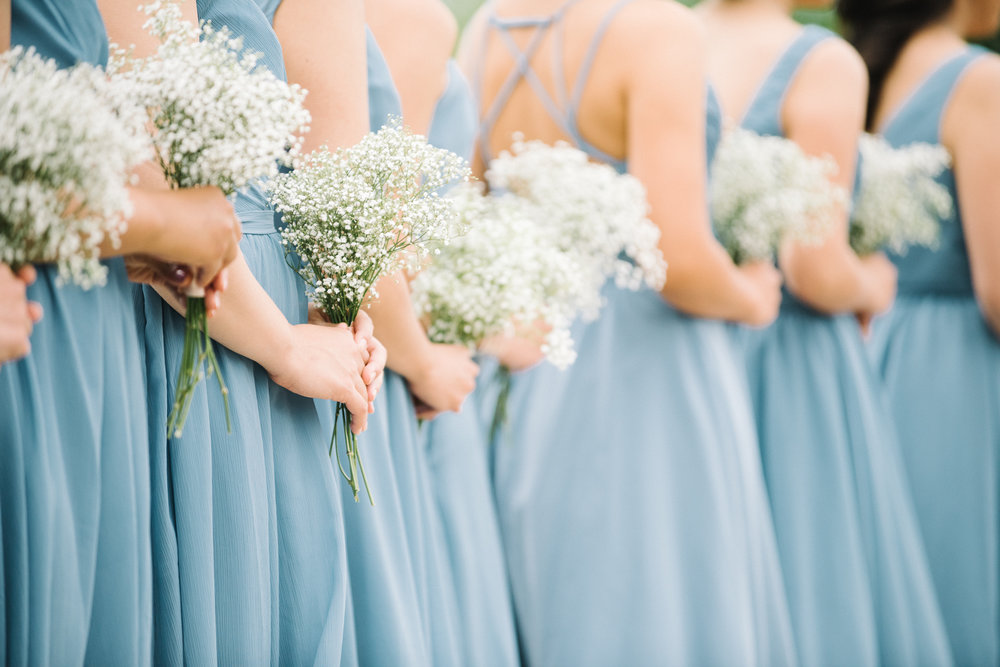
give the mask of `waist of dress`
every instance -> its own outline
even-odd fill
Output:
[[[269,209],[241,210],[237,209],[236,213],[241,223],[242,230],[244,234],[272,234],[278,232],[277,219],[278,214]]]
[[[901,281],[898,286],[898,298],[912,298],[916,299],[925,298],[959,299],[975,299],[975,293],[971,284],[966,282],[951,284],[933,284]]]

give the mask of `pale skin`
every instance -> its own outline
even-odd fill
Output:
[[[347,405],[352,414],[352,429],[358,433],[365,430],[381,369],[377,344],[373,346],[370,323],[364,318],[359,319],[355,331],[345,325],[311,324],[291,325],[257,280],[239,251],[229,266],[226,298],[211,319],[209,328],[212,338],[229,349],[260,364],[277,384],[303,396],[339,401]],[[157,43],[141,28],[145,17],[137,11],[130,0],[99,0],[110,38],[118,43],[135,45],[136,54],[152,53]],[[184,303],[175,290],[158,283],[156,290],[177,311],[183,313]],[[195,2],[185,1],[180,4],[189,20],[197,20]],[[163,180],[147,171],[140,175],[144,183],[154,188]],[[182,230],[168,229],[167,236],[179,236]]]
[[[427,134],[437,101],[447,82],[446,66],[457,34],[457,26],[449,10],[437,0],[365,0],[366,19],[380,45],[400,94],[404,123],[415,132]],[[378,285],[379,298],[372,303],[369,310],[388,352],[388,367],[405,378],[414,397],[419,418],[429,419],[444,411],[457,412],[474,388],[478,369],[467,348],[432,343],[415,315],[405,274],[401,273],[384,278]]]
[[[706,205],[705,106],[705,57],[703,32],[690,11],[674,3],[640,0],[627,5],[612,22],[600,45],[580,101],[578,123],[582,137],[607,154],[628,160],[629,172],[645,184],[653,221],[661,230],[660,248],[669,264],[668,278],[661,294],[666,302],[692,316],[733,321],[764,327],[776,318],[780,301],[780,274],[768,262],[736,267],[713,235]],[[523,80],[513,93],[489,136],[493,155],[508,146],[513,132],[522,131],[527,138],[550,142],[568,139],[543,110],[535,94]],[[611,0],[583,0],[569,9],[564,19],[564,68],[567,88],[571,89],[598,24],[615,3]],[[487,109],[514,63],[496,36],[491,36],[484,66],[481,114]],[[473,77],[480,63],[486,16],[484,9],[471,22],[460,50],[460,63],[468,76]],[[562,1],[501,0],[494,6],[499,16],[536,16],[557,10]],[[552,36],[547,36],[532,63],[549,90],[553,90]],[[513,31],[514,37],[523,47],[531,31]],[[479,155],[473,166],[480,176],[485,168]]]
[[[844,41],[830,38],[813,49],[793,79],[780,113],[784,134],[812,156],[830,156],[839,168],[830,180],[850,192],[854,184],[859,136],[863,130],[868,80],[861,57]],[[788,2],[784,0],[707,0],[697,8],[709,41],[708,71],[726,116],[733,123],[743,117],[761,83],[783,51],[798,35],[801,28],[790,16],[792,9],[825,7],[825,2]],[[789,290],[805,303],[826,314],[854,313],[866,329],[872,317],[890,308],[896,294],[896,269],[881,252],[859,258],[848,244],[849,211],[845,205],[830,212],[829,233],[821,245],[787,243],[780,252],[780,264]]]
[[[969,68],[959,82],[942,119],[941,140],[953,157],[963,228],[970,259],[974,291],[985,320],[996,336],[1000,337],[1000,190],[996,186],[996,176],[1000,171],[1000,87],[1000,57],[990,54],[980,59]],[[996,31],[1000,12],[1000,1],[959,0],[945,19],[916,33],[903,49],[889,75],[874,118],[874,128],[881,127],[916,86],[936,67],[965,48],[964,38],[984,37]]]

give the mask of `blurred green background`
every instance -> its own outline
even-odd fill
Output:
[[[836,25],[835,15],[832,10],[810,10],[798,12],[796,16],[800,21],[808,23],[817,23],[835,29]],[[462,26],[468,19],[483,2],[483,0],[445,0],[457,17]],[[996,51],[1000,51],[1000,32],[992,38],[982,43]],[[680,0],[684,4],[691,5],[696,4],[698,0]]]

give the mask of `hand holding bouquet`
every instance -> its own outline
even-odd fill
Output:
[[[463,231],[452,202],[436,193],[445,185],[470,176],[464,160],[447,151],[432,147],[420,136],[408,133],[395,121],[364,138],[358,145],[332,153],[323,148],[305,157],[302,166],[270,181],[271,201],[284,218],[283,240],[289,253],[289,262],[305,281],[309,296],[333,323],[353,324],[367,297],[377,298],[374,288],[378,280],[407,266],[416,266],[436,248]],[[338,403],[330,449],[336,451],[339,468],[358,500],[360,476],[372,503],[373,499],[357,449],[357,436],[350,430],[350,411]],[[346,441],[347,468],[342,464],[336,435],[342,430]]]
[[[161,41],[156,53],[141,59],[115,48],[109,69],[121,90],[147,110],[156,159],[171,187],[216,186],[228,196],[254,182],[276,175],[279,163],[290,164],[310,117],[303,107],[305,92],[295,85],[289,85],[258,64],[258,54],[242,53],[242,39],[232,37],[226,27],[216,30],[206,22],[198,27],[184,20],[177,2],[159,0],[142,8],[151,17],[144,27]],[[168,421],[168,433],[180,438],[193,395],[205,364],[218,381],[225,401],[228,425],[228,395],[208,333],[203,286],[213,276],[201,276],[188,288],[185,343],[174,401]]]
[[[16,269],[31,263],[56,263],[60,280],[68,280],[84,288],[105,283],[107,270],[99,261],[101,245],[108,242],[116,246],[130,211],[128,187],[131,171],[151,155],[141,110],[117,98],[102,71],[84,63],[70,69],[59,69],[54,61],[41,58],[35,51],[16,47],[0,56],[0,261]]]

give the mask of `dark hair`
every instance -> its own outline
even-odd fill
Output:
[[[952,8],[954,0],[837,0],[837,10],[845,25],[845,35],[852,45],[858,50],[866,64],[870,80],[866,123],[870,129],[883,92],[884,84],[902,49],[914,34],[928,25],[943,18]]]

